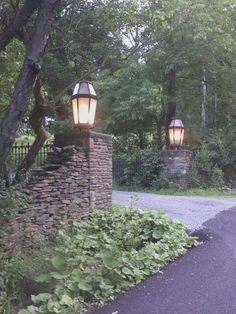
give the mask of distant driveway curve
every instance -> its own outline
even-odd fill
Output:
[[[185,224],[189,229],[193,230],[201,228],[203,223],[212,218],[217,214],[222,211],[224,211],[236,206],[236,197],[232,198],[225,197],[209,197],[187,196],[176,196],[160,195],[148,193],[133,192],[113,191],[113,204],[133,205],[145,209],[149,208],[152,209],[157,209],[166,213],[170,217],[178,220]]]

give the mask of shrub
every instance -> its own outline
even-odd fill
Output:
[[[46,258],[53,257],[53,251],[48,248],[40,251],[36,250],[32,251],[27,254],[22,252],[10,253],[0,251],[0,313],[4,313],[9,314],[17,313],[20,308],[29,304],[31,294],[38,293],[43,287],[45,290],[46,286],[45,283],[38,283],[34,280],[35,276],[39,276],[42,271],[42,269],[46,269],[50,270],[51,264],[46,262]]]
[[[73,124],[68,120],[57,120],[52,122],[49,128],[50,132],[50,133],[54,134],[59,133],[68,133],[72,131],[73,129]]]
[[[206,188],[211,187],[222,188],[224,185],[224,178],[223,180],[224,175],[222,170],[212,161],[212,153],[208,148],[206,145],[202,145],[200,149],[197,152],[195,158],[193,162],[192,167],[190,174],[190,183],[193,187],[197,187]]]
[[[185,253],[187,248],[192,246],[196,240],[188,236],[185,228],[182,224],[173,221],[157,211],[142,211],[137,209],[118,206],[114,206],[111,211],[95,211],[91,213],[87,222],[74,223],[73,236],[64,231],[60,231],[60,244],[56,249],[56,254],[51,261],[54,270],[38,277],[37,282],[50,282],[52,289],[31,297],[36,306],[29,306],[27,310],[22,310],[19,314],[40,313],[61,313],[65,314],[82,313],[86,305],[107,300],[117,293],[134,285],[153,273],[158,271],[170,261]]]
[[[207,142],[207,149],[211,152],[211,156],[212,162],[218,166],[223,171],[225,179],[228,180],[231,178],[235,178],[236,172],[236,143],[235,138],[236,134],[235,127],[231,126],[225,132],[219,131],[212,134],[208,137]]]
[[[124,171],[119,174],[122,178],[119,178],[119,184],[135,187],[152,187],[156,186],[156,181],[157,181],[161,166],[160,159],[160,154],[156,152],[147,151],[143,151],[137,155],[127,156],[124,159],[124,164],[126,164]]]
[[[28,205],[28,196],[24,193],[21,192],[19,184],[18,186],[13,186],[9,188],[4,191],[0,192],[0,209],[1,221],[0,226],[7,222],[10,217],[10,216],[14,215],[15,211],[23,211]]]

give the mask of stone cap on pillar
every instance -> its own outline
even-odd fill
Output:
[[[54,139],[54,143],[52,144],[56,147],[63,147],[73,145],[77,145],[82,146],[88,148],[92,148],[92,142],[94,141],[88,141],[90,140],[97,139],[101,139],[105,142],[110,143],[111,141],[111,135],[107,134],[100,133],[89,130],[74,130],[74,131],[67,133],[61,133],[55,134]]]

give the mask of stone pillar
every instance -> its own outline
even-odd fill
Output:
[[[111,136],[86,130],[67,134],[57,134],[55,137],[53,151],[49,153],[46,161],[40,168],[33,171],[32,176],[32,180],[25,186],[23,191],[29,196],[29,207],[19,210],[9,222],[6,243],[13,247],[18,243],[22,244],[27,243],[27,239],[30,239],[29,243],[36,242],[43,242],[52,237],[57,229],[61,227],[61,222],[68,223],[86,218],[90,210],[99,209],[103,210],[111,208],[112,204],[112,140]]]
[[[193,159],[193,152],[188,150],[179,148],[180,149],[167,149],[162,151],[161,154],[161,161],[164,167],[163,171],[167,171],[170,175],[171,179],[169,188],[184,188],[188,187],[188,179],[189,171],[190,171]]]
[[[90,210],[95,209],[106,209],[111,207],[112,203],[112,139],[110,135],[93,132],[89,130],[84,130],[86,131],[75,132],[67,134],[56,134],[54,142],[55,150],[64,151],[62,150],[73,148],[73,152],[70,157],[70,161],[65,161],[66,169],[66,174],[70,182],[73,182],[73,195],[77,194],[80,204],[79,208],[83,210],[85,207]]]

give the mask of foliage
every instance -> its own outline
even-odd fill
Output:
[[[117,179],[117,183],[123,185],[135,187],[137,186],[142,187],[151,187],[156,186],[161,167],[160,157],[159,153],[146,150],[143,150],[136,154],[132,155],[124,155],[120,162],[122,162],[123,168],[119,173]]]
[[[152,187],[155,188],[157,190],[164,189],[168,189],[170,185],[170,183],[174,181],[179,178],[179,174],[172,174],[167,167],[163,167],[163,164],[162,166],[162,170],[159,175],[156,179],[155,181],[155,185]],[[178,188],[181,189],[181,187]]]
[[[0,211],[1,221],[0,225],[2,228],[2,226],[5,222],[9,220],[10,217],[14,215],[16,210],[18,211],[22,211],[23,212],[28,205],[28,200],[29,202],[28,196],[24,193],[22,193],[19,186],[13,186],[5,190],[0,192]]]
[[[115,294],[134,285],[153,273],[158,271],[170,261],[185,253],[187,248],[195,244],[195,239],[187,235],[185,227],[181,224],[173,221],[157,211],[142,211],[137,209],[118,206],[114,206],[111,211],[95,211],[91,213],[88,222],[75,223],[73,235],[60,231],[60,243],[56,248],[56,254],[51,260],[53,271],[39,276],[36,281],[50,283],[53,289],[31,297],[36,306],[29,306],[27,310],[20,311],[21,314],[32,313],[81,313],[86,305],[95,302],[102,302],[109,299]]]
[[[197,153],[193,166],[191,175],[191,179],[193,186],[198,187],[216,187],[221,188],[225,185],[223,184],[234,187],[234,183],[236,170],[236,152],[235,139],[236,133],[233,124],[229,124],[224,130],[220,130],[212,132],[207,136],[203,139],[203,143],[200,147]]]
[[[19,145],[23,145],[21,144],[25,145],[29,143],[30,144],[32,144],[34,142],[35,138],[35,136],[31,135],[24,134],[22,135],[17,136],[14,144]]]
[[[117,159],[115,158],[113,162],[113,179],[116,189],[124,188],[130,190],[152,190],[152,189],[156,190],[168,188],[171,181],[176,180],[178,176],[176,173],[175,175],[171,174],[168,168],[164,167],[160,159],[160,153],[154,151],[144,150],[134,154],[122,155],[122,157]]]
[[[11,99],[14,87],[15,82],[18,76],[23,62],[24,56],[24,47],[22,43],[15,39],[9,44],[5,50],[0,52],[0,89],[1,93],[0,116],[0,121],[4,113],[4,112],[9,104]]]
[[[73,126],[71,122],[68,120],[56,120],[52,122],[50,126],[50,133],[54,134],[59,133],[68,133],[72,131],[73,130]]]
[[[214,132],[209,135],[206,140],[206,144],[207,148],[211,153],[211,158],[212,162],[218,166],[222,170],[224,174],[224,178],[228,181],[235,178],[236,170],[236,143],[235,139],[236,135],[236,130],[233,124],[228,126],[223,130],[219,130],[218,132]]]
[[[222,190],[210,188],[206,189],[195,188],[197,189],[193,189],[183,190],[182,191],[174,189],[166,189],[160,190],[159,189],[158,194],[165,195],[175,195],[194,196],[215,197],[235,197],[236,195],[236,191],[232,190],[226,188]]]
[[[192,186],[195,187],[206,188],[211,187],[222,188],[224,185],[223,172],[212,160],[212,152],[208,150],[208,148],[204,145],[202,145],[200,149],[197,152],[193,162],[191,171],[190,176],[190,181]]]
[[[24,135],[17,136],[15,141],[14,145],[22,145],[33,144],[33,143],[35,140],[35,136],[28,134],[28,135],[26,134],[22,134]],[[49,132],[48,134],[48,137],[45,143],[47,143],[47,144],[52,142],[53,140],[53,134],[52,136]]]
[[[101,95],[101,99],[102,107],[101,106],[102,117],[106,117],[104,121],[103,129],[117,135],[130,133],[139,134],[151,129],[153,121],[153,118],[158,118],[161,111],[161,103],[162,91],[161,86],[155,83],[155,84],[148,79],[148,75],[145,64],[139,60],[138,55],[124,65],[114,73],[104,72],[100,77],[100,79],[95,86]]]
[[[45,262],[47,258],[52,258],[53,254],[53,250],[46,248],[48,249],[34,250],[26,253],[20,252],[21,251],[12,253],[4,252],[0,250],[0,313],[7,313],[12,314],[18,312],[18,310],[24,306],[29,303],[31,293],[37,293],[41,289],[46,288],[46,284],[38,283],[33,279],[37,276],[42,272],[42,269],[49,271],[51,267],[49,263]]]
[[[150,35],[143,44],[142,37],[138,36],[138,42],[141,47],[136,54],[122,62],[118,69],[101,73],[97,77],[98,87],[101,91],[101,103],[102,119],[101,123],[103,130],[124,137],[124,142],[129,143],[129,137],[132,141],[134,135],[139,137],[138,130],[142,130],[141,138],[148,133],[154,134],[163,143],[157,147],[163,147],[164,138],[163,134],[166,122],[165,117],[168,112],[168,101],[172,98],[168,91],[169,78],[168,73],[170,69],[174,69],[176,74],[175,87],[175,96],[172,100],[176,105],[178,114],[183,117],[187,129],[185,143],[192,144],[189,135],[194,127],[198,137],[203,134],[209,134],[214,128],[218,130],[225,129],[227,124],[235,119],[235,90],[233,85],[235,74],[236,47],[235,42],[235,6],[232,0],[218,0],[213,3],[207,3],[205,1],[177,0],[164,2],[167,6],[170,14],[167,19],[169,27],[164,27],[160,24],[156,27],[148,28],[146,19],[144,29],[137,27],[137,33],[141,32]],[[202,101],[203,95],[202,86],[204,72],[207,91],[205,102],[207,125],[205,130],[200,128],[202,121]],[[150,91],[155,87],[159,92],[154,99],[153,94],[143,93],[139,94],[142,88],[148,87]],[[150,1],[149,4],[154,12],[158,11],[159,2]],[[141,149],[147,148],[149,143],[144,141]],[[140,143],[135,141],[136,148],[140,147]],[[230,135],[231,139],[235,138]]]
[[[154,193],[160,195],[166,195],[187,196],[194,196],[215,197],[235,197],[236,195],[236,190],[232,190],[227,188],[221,189],[211,188],[203,189],[199,188],[185,189],[180,190],[180,189],[169,188],[157,189],[154,188],[144,189],[137,188],[135,191],[136,192]],[[115,187],[116,190],[116,188],[122,190],[124,190],[123,189],[119,187]]]

